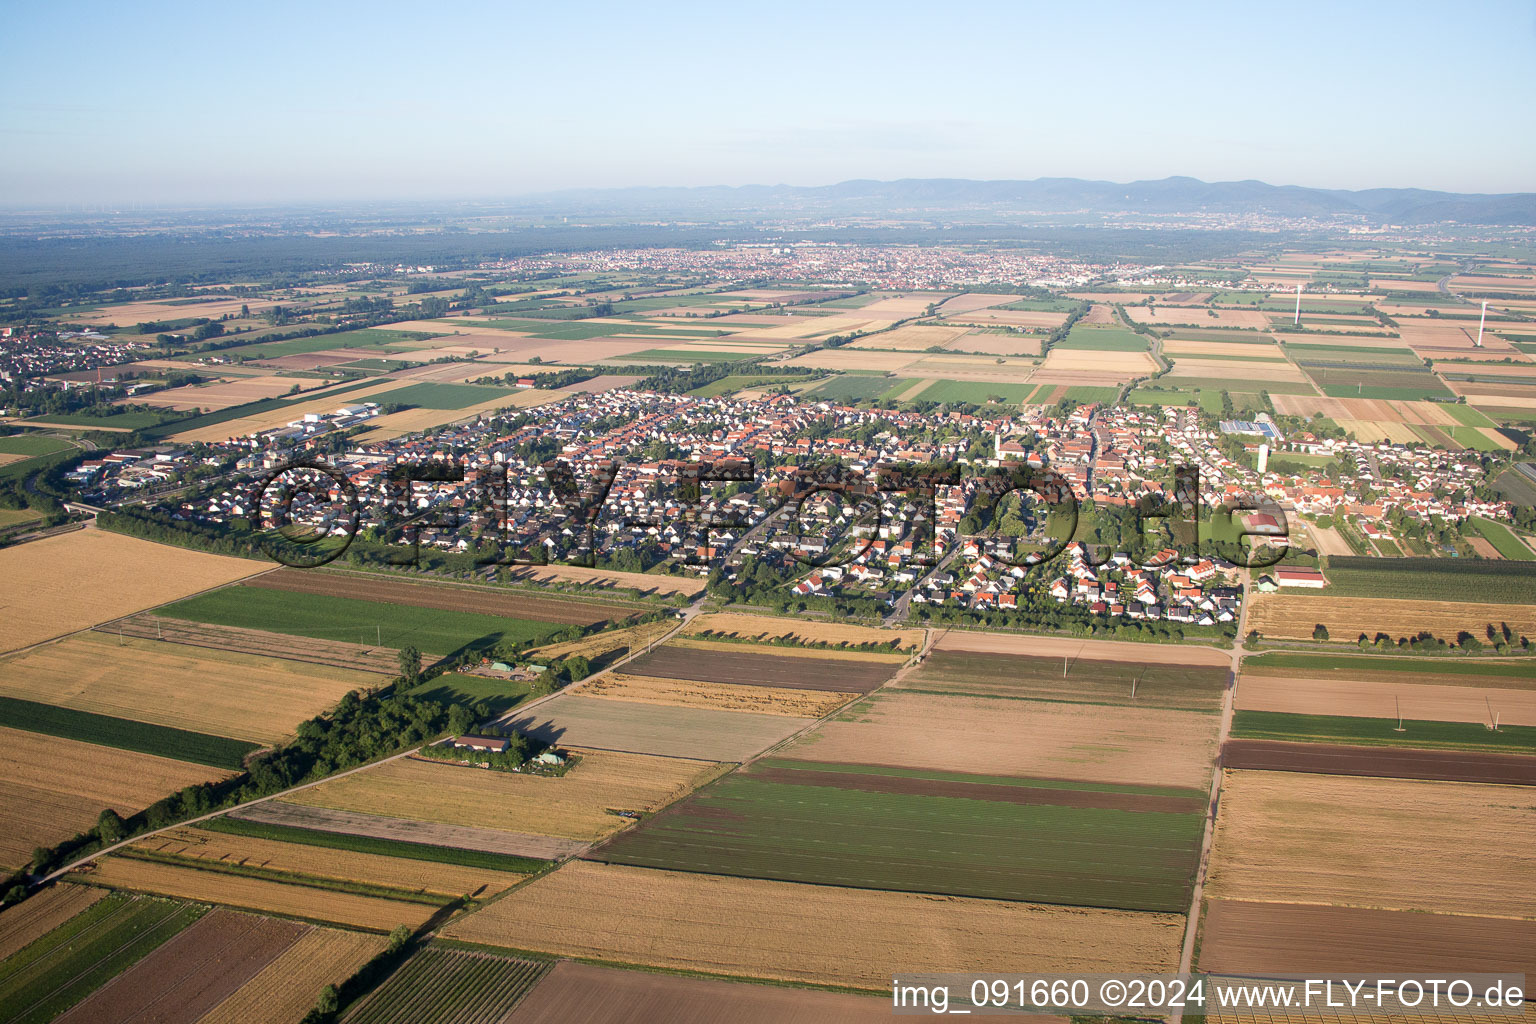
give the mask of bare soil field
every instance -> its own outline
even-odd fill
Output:
[[[2,606],[7,626],[0,651],[15,650],[265,571],[270,564],[161,545],[97,529],[87,529],[0,549],[0,579],[5,579],[9,597]]]
[[[1282,903],[1211,900],[1206,911],[1199,967],[1203,971],[1237,974],[1316,976],[1359,973],[1374,976],[1387,971],[1406,975],[1451,977],[1470,972],[1536,973],[1536,922]]]
[[[273,375],[247,378],[204,385],[190,385],[133,397],[122,401],[181,410],[200,409],[206,411],[217,411],[259,400],[287,395],[297,386],[302,392],[333,382],[317,378],[282,377]]]
[[[609,674],[582,687],[583,696],[676,707],[748,712],[804,719],[821,717],[856,698],[859,694],[757,686],[746,686],[616,673]]]
[[[968,328],[921,325],[907,325],[896,329],[865,337],[853,342],[849,347],[860,349],[883,349],[909,351],[920,351],[936,345],[942,346],[968,333]]]
[[[946,314],[951,320],[965,324],[989,325],[1016,327],[1053,329],[1065,322],[1068,314],[1060,312],[988,309],[983,311],[951,312]]]
[[[901,691],[870,695],[824,723],[777,755],[785,758],[1095,782],[1204,788],[1208,785],[1216,753],[1217,716],[1196,712],[934,695]]]
[[[410,582],[360,574],[347,574],[312,570],[280,569],[251,581],[250,585],[264,588],[450,611],[460,611],[563,624],[593,625],[629,615],[637,606],[608,601],[585,602],[578,598],[568,599],[543,597],[526,592],[486,586]]]
[[[946,347],[955,352],[978,353],[999,356],[1022,356],[1037,357],[1041,354],[1042,338],[1036,337],[989,333],[972,333],[961,337]]]
[[[1131,306],[1126,308],[1126,315],[1134,321],[1143,324],[1230,328],[1255,328],[1263,330],[1270,326],[1268,318],[1262,311],[1240,310],[1215,310],[1159,306],[1153,309]]]
[[[1247,625],[1269,638],[1310,639],[1316,624],[1323,623],[1335,639],[1353,639],[1361,633],[1374,638],[1379,631],[1393,637],[1412,636],[1424,629],[1439,637],[1453,638],[1463,630],[1481,637],[1487,625],[1505,622],[1519,635],[1536,635],[1536,606],[1509,604],[1483,604],[1413,600],[1262,594],[1254,598]]]
[[[388,678],[398,674],[398,662],[395,650],[344,642],[314,639],[259,630],[192,622],[188,620],[168,619],[145,613],[102,625],[91,635],[109,638],[115,643],[120,636],[156,640],[168,644],[177,644],[327,666]]]
[[[1230,655],[1217,649],[1192,646],[1150,644],[1119,641],[1083,640],[1068,638],[987,633],[962,630],[950,630],[942,633],[934,646],[938,649],[991,653],[1123,661],[1152,664],[1230,665]]]
[[[898,372],[914,362],[919,353],[858,350],[845,346],[837,349],[822,349],[790,359],[785,365],[847,371]]]
[[[251,821],[321,831],[541,859],[556,859],[585,850],[586,843],[546,836],[364,813],[278,801],[267,801],[238,808],[230,812],[230,817]],[[401,806],[397,811],[411,809]]]
[[[520,567],[514,570],[514,579],[551,583],[570,583],[589,587],[630,589],[649,594],[668,595],[680,593],[692,597],[704,589],[704,579],[635,573],[553,564],[552,565]]]
[[[699,648],[665,645],[630,663],[627,668],[634,673],[668,678],[743,685],[820,690],[867,693],[877,688],[892,676],[899,665],[872,657],[821,657],[798,651],[782,656],[772,652],[774,648],[743,649],[744,644],[711,644],[707,655],[701,655]]]
[[[198,1024],[251,1024],[256,1021],[290,1024],[299,1020],[314,1006],[317,993],[326,984],[339,984],[371,958],[384,950],[386,941],[381,936],[312,926],[302,937],[241,987],[202,1017]]]
[[[126,858],[108,856],[81,870],[81,878],[94,884],[306,919],[386,932],[403,923],[416,929],[440,909],[434,905],[383,899]]]
[[[704,1021],[718,1018],[727,1006],[731,1024],[780,1024],[787,1021],[815,1021],[824,1024],[884,1024],[891,1017],[890,1001],[869,996],[721,981],[601,967],[573,961],[561,961],[501,1024],[568,1024],[571,1020],[591,1024],[629,1024],[636,1021]]]
[[[1509,884],[1525,874],[1536,837],[1531,791],[1520,787],[1476,786],[1444,782],[1310,775],[1287,772],[1228,771],[1225,778],[1206,893],[1213,898],[1316,904],[1536,919],[1536,890]]]
[[[895,641],[901,651],[914,651],[922,645],[925,631],[921,629],[889,630],[847,623],[819,622],[810,619],[755,615],[732,612],[717,612],[700,615],[691,620],[682,632],[685,636],[708,632],[721,633],[754,640],[786,639],[799,643],[860,644],[887,644]]]
[[[13,869],[26,863],[37,845],[50,846],[92,826],[103,809],[109,806],[125,817],[186,786],[223,778],[226,773],[210,767],[44,735],[0,727],[0,821],[6,826],[0,834],[0,866]]]
[[[228,299],[213,298],[205,302],[184,305],[150,300],[132,301],[109,306],[70,317],[74,322],[98,326],[108,325],[131,326],[140,323],[173,320],[192,317],[218,318],[227,314],[236,316],[245,304],[254,313],[270,307],[274,304],[272,300],[238,298]]]
[[[106,895],[103,889],[56,883],[19,904],[0,910],[0,962],[86,909]]]
[[[809,720],[779,715],[625,702],[576,694],[558,696],[530,712],[510,712],[507,724],[521,733],[563,748],[577,747],[701,761],[740,762],[777,743],[807,725]]]
[[[120,639],[101,633],[88,631],[0,660],[0,695],[51,704],[109,716],[267,744],[288,737],[298,723],[329,709],[349,690],[369,690],[387,681],[387,677],[348,670],[142,639]]]
[[[1127,379],[1156,372],[1158,366],[1147,352],[1064,349],[1058,347],[1051,349],[1041,367],[1042,371],[1061,372],[1075,372],[1080,371],[1091,374],[1112,374]]]
[[[977,293],[968,292],[945,299],[938,309],[940,315],[948,316],[976,311],[1017,301],[1018,296],[1012,295]]]
[[[163,1024],[193,1024],[298,942],[311,929],[308,925],[216,909],[202,917],[102,986],[58,1019],[61,1024],[130,1024],[136,1022]]]
[[[1393,718],[1400,712],[1406,720],[1490,723],[1490,708],[1496,712],[1502,725],[1536,726],[1536,689],[1510,689],[1411,682],[1373,681],[1350,679],[1346,670],[1336,678],[1308,678],[1297,673],[1271,675],[1243,675],[1237,691],[1237,709],[1246,710],[1372,718]]]
[[[874,891],[575,862],[446,927],[447,938],[651,966],[888,991],[893,965],[922,964],[926,970],[946,972],[1006,970],[1024,960],[1040,971],[1167,971],[1176,963],[1184,922],[1179,915],[1128,912]]]
[[[1320,554],[1330,556],[1352,556],[1355,551],[1336,527],[1324,527],[1308,522],[1305,527],[1307,533],[1313,540]]]
[[[1473,783],[1513,785],[1536,785],[1536,759],[1523,755],[1435,749],[1404,749],[1376,746],[1356,746],[1250,739],[1229,739],[1222,749],[1223,768]]]
[[[1162,342],[1162,350],[1166,355],[1210,359],[1228,359],[1249,362],[1259,359],[1268,360],[1282,360],[1286,358],[1284,351],[1265,337],[1262,344],[1256,343],[1210,341],[1179,339],[1167,339]]]
[[[1211,379],[1231,381],[1288,382],[1305,382],[1307,378],[1298,367],[1288,362],[1270,362],[1236,359],[1196,358],[1180,356],[1175,359],[1173,372],[1160,379],[1183,378]]]
[[[407,811],[420,820],[517,833],[530,833],[587,841],[613,834],[632,822],[610,810],[645,812],[659,809],[702,785],[721,770],[712,762],[604,751],[576,751],[581,761],[560,777],[545,777],[474,769],[410,759],[394,761],[293,794],[283,802],[393,817]]]
[[[372,883],[402,889],[453,897],[468,894],[488,896],[501,891],[526,877],[520,874],[251,837],[182,826],[132,844],[137,849],[222,864],[241,865],[305,876]]]

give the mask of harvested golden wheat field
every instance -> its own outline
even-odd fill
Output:
[[[5,959],[89,907],[107,894],[103,890],[67,884],[57,883],[20,903],[0,911],[0,961]]]
[[[37,845],[52,845],[92,826],[103,809],[110,807],[125,817],[184,787],[225,777],[228,773],[212,767],[0,727],[0,821],[6,826],[0,834],[0,865],[11,869],[26,863]]]
[[[1529,874],[1529,858],[1536,841],[1536,793],[1525,787],[1317,775],[1289,772],[1228,771],[1223,789],[1207,890],[1211,897],[1526,918],[1536,917],[1536,889],[1512,882]]]
[[[581,695],[641,703],[669,706],[758,713],[812,719],[821,717],[856,698],[859,694],[716,683],[617,673],[611,673],[582,686]]]
[[[466,941],[665,968],[886,990],[893,971],[907,966],[941,972],[1016,970],[1021,961],[1040,971],[1165,971],[1174,969],[1183,928],[1182,916],[1059,907],[704,875],[572,861],[555,872],[446,927],[445,936]]]
[[[1231,659],[1225,651],[1192,645],[1159,645],[1122,641],[1084,640],[1073,638],[991,633],[966,630],[948,630],[938,636],[935,649],[1000,654],[1012,654],[1070,659],[1112,660],[1135,664],[1229,665]]]
[[[521,874],[278,841],[186,827],[181,827],[143,839],[133,845],[137,849],[231,865],[238,865],[344,881],[355,881],[453,897],[471,893],[486,897],[503,890],[526,877]]]
[[[715,640],[696,634],[667,641],[662,649],[681,648],[716,654],[729,658],[732,654],[765,655],[778,658],[811,659],[821,661],[835,661],[871,664],[902,665],[910,658],[910,654],[817,648],[771,644],[757,644]]]
[[[410,816],[423,820],[592,841],[618,831],[631,821],[608,812],[612,810],[652,811],[667,805],[706,782],[720,770],[713,762],[604,751],[578,751],[581,761],[561,777],[542,777],[460,767],[411,759],[389,762],[286,797],[287,802],[390,816]]]
[[[127,858],[107,856],[85,870],[81,879],[109,887],[168,896],[386,932],[402,924],[417,928],[439,909],[436,905],[384,899]]]
[[[388,680],[382,676],[340,668],[127,637],[89,631],[0,660],[0,695],[62,706],[104,715],[270,744],[290,735],[296,724],[329,709],[349,690],[368,690]]]
[[[850,348],[865,349],[882,349],[908,351],[919,351],[935,346],[942,347],[967,333],[969,328],[955,327],[909,325],[859,339],[851,344]]]
[[[798,643],[862,644],[887,644],[895,640],[903,651],[915,650],[922,645],[925,631],[921,629],[889,630],[860,625],[726,612],[702,614],[691,620],[683,630],[684,636],[706,632],[723,633],[742,638],[759,640],[788,639]]]
[[[314,1005],[317,994],[327,984],[340,984],[371,958],[384,950],[387,941],[379,935],[315,927],[255,976],[198,1020],[197,1024],[251,1024],[258,1021],[270,1024],[296,1024]]]
[[[0,651],[14,650],[246,577],[271,568],[271,563],[214,555],[150,542],[90,528],[0,549],[0,579],[4,579],[8,596],[2,609],[7,623]]]
[[[1463,630],[1481,638],[1488,624],[1507,623],[1517,635],[1536,636],[1536,605],[1495,604],[1277,594],[1262,594],[1254,598],[1247,625],[1267,637],[1287,639],[1310,639],[1316,624],[1324,623],[1333,639],[1354,641],[1362,632],[1373,639],[1379,631],[1395,639],[1414,636],[1424,629],[1441,638],[1453,639]]]
[[[666,576],[554,564],[514,568],[513,575],[515,579],[558,584],[567,583],[604,589],[628,589],[661,595],[682,594],[690,596],[696,595],[704,589],[704,579]]]
[[[1216,753],[1217,716],[1195,712],[936,695],[900,691],[871,694],[775,755],[792,759],[870,764],[982,774],[1015,775],[1109,783],[1206,788]]]
[[[665,620],[661,620],[630,627],[605,631],[575,640],[542,646],[530,650],[528,654],[551,660],[577,655],[593,660],[626,648],[637,652],[667,633],[676,623]]]

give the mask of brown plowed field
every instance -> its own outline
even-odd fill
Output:
[[[251,821],[329,832],[543,859],[556,859],[584,851],[588,843],[554,837],[395,817],[273,801],[266,801],[236,810],[229,816]],[[433,862],[420,862],[435,868]]]
[[[1466,972],[1536,973],[1536,922],[1437,914],[1293,904],[1211,900],[1207,906],[1199,964],[1201,971],[1238,974],[1318,976],[1357,973],[1431,974],[1448,978]]]
[[[693,978],[630,970],[621,970],[562,960],[502,1024],[569,1024],[572,1020],[590,1024],[631,1024],[636,1021],[719,1021],[727,1012],[731,1024],[782,1024],[787,1021],[819,1022],[823,1024],[885,1024],[892,1015],[886,998]]]
[[[1025,787],[979,782],[968,782],[834,771],[777,767],[759,762],[743,771],[741,775],[762,781],[795,785],[830,786],[841,790],[929,797],[949,797],[1019,805],[1070,807],[1084,809],[1111,809],[1129,812],[1184,813],[1202,813],[1207,805],[1204,798]]]
[[[280,569],[250,582],[264,588],[442,610],[467,612],[565,624],[591,625],[625,617],[636,610],[635,606],[553,599],[498,588],[420,583],[310,570]]]
[[[1521,755],[1442,750],[1399,749],[1371,746],[1350,746],[1265,740],[1229,739],[1222,750],[1222,767],[1232,769],[1297,772],[1319,774],[1509,785],[1536,785],[1536,758]]]
[[[61,1024],[192,1024],[245,984],[310,930],[308,925],[215,909],[164,943],[144,959],[125,970],[57,1020]]]
[[[146,613],[101,626],[99,631],[107,634],[161,640],[166,642],[290,660],[373,673],[388,677],[399,674],[397,656],[394,649],[307,638],[259,630],[191,622],[187,620],[166,619]]]
[[[627,665],[634,673],[658,677],[773,687],[867,693],[877,688],[890,678],[896,666],[884,663],[808,657],[779,657],[773,654],[744,651],[718,650],[703,656],[697,649],[664,646]]]
[[[1237,710],[1245,710],[1371,718],[1392,718],[1400,711],[1405,718],[1420,721],[1475,722],[1488,724],[1495,714],[1501,723],[1514,726],[1536,726],[1536,689],[1513,689],[1467,685],[1339,678],[1320,679],[1283,675],[1248,675],[1246,671],[1237,692]]]
[[[867,764],[979,774],[1011,775],[1120,784],[1207,788],[1215,758],[1218,715],[1199,712],[940,695],[898,691],[870,695],[821,724],[777,755],[788,759]]]

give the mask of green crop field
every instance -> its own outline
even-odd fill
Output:
[[[915,380],[881,375],[841,374],[805,393],[805,398],[810,401],[825,400],[841,402],[854,402],[872,400],[903,391],[915,384]]]
[[[8,697],[0,697],[0,726],[159,756],[236,771],[241,770],[245,755],[260,748],[259,744],[164,726],[145,723]]]
[[[514,1007],[551,967],[551,962],[495,955],[485,952],[429,946],[416,953],[348,1013],[347,1024],[454,1024],[458,1022],[507,1020]]]
[[[1324,654],[1269,652],[1244,660],[1243,667],[1244,674],[1291,675],[1382,681],[1426,682],[1499,688],[1508,686],[1511,681],[1530,681],[1535,663],[1521,658],[1513,661],[1480,658],[1406,658],[1365,654]]]
[[[1253,711],[1237,711],[1234,717],[1231,734],[1234,738],[1261,739],[1303,742],[1515,753],[1536,753],[1536,727],[1502,725],[1497,733],[1481,723],[1444,722],[1403,720],[1401,733],[1398,720],[1393,718],[1364,718]]]
[[[1096,402],[1105,403],[1114,401],[1120,392],[1117,388],[1109,387],[1085,386],[1073,386],[1068,388],[1065,398],[1084,404]]]
[[[912,400],[926,402],[961,402],[979,405],[987,404],[992,398],[998,398],[1007,403],[1020,403],[1026,400],[1034,389],[1034,385],[1023,383],[1009,383],[937,380],[918,393]]]
[[[446,673],[423,682],[407,692],[412,696],[428,698],[443,703],[462,703],[469,706],[483,701],[491,706],[493,714],[501,714],[526,698],[530,692],[530,683],[522,681],[507,680],[453,673]]]
[[[1225,667],[1139,663],[1131,656],[1122,661],[1068,659],[936,650],[925,659],[920,669],[899,682],[900,689],[945,694],[1208,711],[1219,711],[1229,672]],[[1136,697],[1130,696],[1134,684]]]
[[[156,612],[167,617],[333,640],[348,640],[391,647],[413,645],[425,652],[448,654],[469,645],[488,647],[503,642],[543,640],[566,627],[555,624],[468,612],[448,611],[333,596],[296,593],[252,587],[228,587],[166,606]]]
[[[1503,451],[1502,447],[1485,434],[1475,427],[1463,425],[1456,425],[1437,428],[1453,439],[1460,446],[1482,452],[1496,452]]]
[[[1480,536],[1489,541],[1504,558],[1519,561],[1529,561],[1536,560],[1536,553],[1501,523],[1473,516],[1468,523]]]
[[[175,413],[168,415],[157,412],[118,412],[105,415],[97,415],[81,412],[44,415],[33,417],[32,422],[59,423],[87,427],[97,426],[132,430],[155,425],[169,418],[174,419]]]
[[[49,455],[75,447],[66,439],[34,434],[16,435],[0,437],[0,454],[24,455],[30,457]]]
[[[1176,912],[1186,908],[1201,841],[1205,795],[1193,790],[1169,790],[768,759],[729,776],[621,836],[596,854],[605,861],[642,866],[833,885],[1114,908]]]
[[[1214,415],[1219,415],[1223,408],[1220,391],[1215,389],[1183,389],[1162,390],[1147,388],[1136,388],[1130,392],[1129,398],[1132,404],[1184,407],[1194,400],[1199,407]]]
[[[196,827],[204,830],[283,842],[408,859],[519,873],[532,873],[544,869],[549,863],[540,860],[479,850],[427,844],[251,821],[226,815],[200,822]]]
[[[1423,361],[1418,355],[1406,348],[1369,348],[1332,344],[1288,342],[1283,347],[1301,365],[1318,364],[1357,363],[1422,367]]]
[[[0,1024],[43,1024],[54,1019],[202,916],[203,908],[161,900],[115,894],[106,897],[0,964]]]
[[[410,332],[371,328],[359,330],[340,332],[283,340],[258,340],[249,344],[222,350],[220,355],[237,355],[250,359],[271,359],[331,350],[354,349],[387,349],[392,346],[415,348],[431,347],[425,343],[442,335],[422,332]],[[198,353],[175,357],[182,361],[196,360]]]
[[[770,387],[781,384],[789,385],[806,382],[809,378],[796,376],[787,377],[767,375],[740,374],[730,375],[690,391],[690,395],[701,398],[711,398],[718,397],[743,389],[761,387]]]
[[[1067,337],[1057,344],[1058,348],[1067,349],[1113,351],[1146,351],[1149,339],[1144,336],[1119,327],[1087,326],[1079,323],[1072,328]]]
[[[1303,369],[1325,394],[1331,397],[1360,397],[1393,400],[1413,400],[1455,397],[1438,377],[1426,370],[1405,368],[1400,370],[1308,366]]]
[[[1331,557],[1327,571],[1328,587],[1323,593],[1331,597],[1381,597],[1386,594],[1399,599],[1480,603],[1536,604],[1536,570],[1521,563],[1470,559],[1458,560],[1415,558],[1382,559],[1359,557]]]
[[[1492,427],[1496,425],[1493,421],[1475,408],[1471,406],[1459,404],[1446,404],[1444,407],[1446,412],[1465,426],[1478,427]]]
[[[456,410],[505,397],[509,399],[519,391],[514,388],[502,388],[468,384],[434,383],[429,382],[409,385],[387,393],[384,401],[420,408],[443,410]]]
[[[485,321],[449,321],[455,325],[481,329],[488,328],[511,331],[547,340],[585,340],[616,335],[636,335],[694,339],[724,336],[730,332],[709,328],[684,327],[668,325],[652,326],[648,323],[625,323],[574,321],[557,321],[518,319],[498,319]]]

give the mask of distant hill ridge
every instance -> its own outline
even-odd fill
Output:
[[[1381,188],[1356,191],[1273,185],[1258,181],[1206,182],[1190,177],[1170,177],[1158,180],[1119,183],[1071,178],[1043,178],[1031,180],[905,179],[892,181],[852,180],[826,186],[724,186],[569,190],[530,197],[525,201],[538,206],[577,202],[622,208],[717,213],[726,210],[792,213],[816,210],[847,213],[992,211],[1015,214],[1122,213],[1170,214],[1208,212],[1237,214],[1259,212],[1291,217],[1362,216],[1374,223],[1420,224],[1449,221],[1471,224],[1536,225],[1536,193],[1472,194],[1401,188]]]

